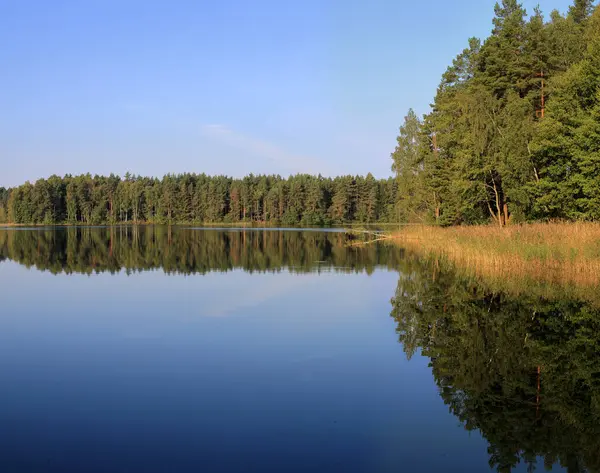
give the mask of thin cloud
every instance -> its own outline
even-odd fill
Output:
[[[224,125],[220,124],[207,124],[202,126],[202,134],[226,145],[264,158],[276,165],[285,168],[287,172],[294,173],[325,173],[328,171],[320,161],[310,157],[301,156],[290,152],[271,142],[235,131]]]

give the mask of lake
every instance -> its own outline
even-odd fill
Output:
[[[464,472],[544,470],[578,472],[600,470],[600,308],[587,300],[542,298],[524,288],[518,293],[493,290],[433,258],[422,258],[391,245],[349,246],[349,236],[339,231],[210,229],[150,227],[0,229],[0,472],[305,472],[310,471],[379,472],[423,471]]]

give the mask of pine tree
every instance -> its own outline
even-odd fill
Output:
[[[534,187],[536,198],[535,215],[576,219],[600,219],[600,183],[598,179],[600,172],[600,7],[590,19],[587,29],[588,47],[583,60],[573,66],[555,81],[553,88],[553,97],[548,106],[547,115],[540,127],[540,132],[534,143],[535,163],[540,172],[538,181]]]
[[[591,16],[594,9],[594,0],[574,0],[574,4],[569,8],[569,18],[573,20],[575,23],[580,24],[584,23]]]
[[[530,73],[524,66],[523,56],[525,40],[525,24],[526,10],[515,0],[502,0],[501,4],[495,4],[495,17],[493,21],[494,27],[491,35],[482,46],[478,63],[478,80],[497,98],[504,98],[510,90],[520,91],[525,87],[524,80]]]
[[[406,221],[411,219],[419,207],[419,182],[420,174],[423,170],[423,164],[421,160],[421,153],[422,139],[421,130],[422,122],[417,116],[414,110],[410,109],[405,117],[403,125],[400,128],[396,147],[391,156],[393,160],[392,169],[396,174],[398,185],[398,212],[402,220]]]

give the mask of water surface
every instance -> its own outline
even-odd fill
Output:
[[[390,246],[348,247],[348,237],[340,232],[134,227],[0,230],[0,380],[0,472],[170,472],[174,471],[267,472],[530,471],[553,467],[553,471],[600,471],[600,375],[599,364],[600,310],[581,300],[543,300],[525,292],[518,295],[489,290],[483,283],[465,279],[438,261],[429,261]]]

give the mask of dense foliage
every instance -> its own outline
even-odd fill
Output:
[[[242,179],[234,179],[224,176],[213,177],[202,174],[167,175],[160,179],[131,176],[127,174],[123,179],[112,175],[108,177],[86,175],[59,177],[55,176],[19,186],[8,193],[0,193],[0,223],[3,215],[10,223],[33,224],[112,224],[122,222],[176,223],[263,222],[286,225],[323,225],[359,222],[396,221],[395,204],[397,189],[394,179],[377,180],[370,174],[365,177],[342,176],[334,179],[304,175],[297,175],[284,179],[279,176],[248,176]]]
[[[392,156],[399,186],[399,212],[403,220],[435,221],[444,225],[493,221],[502,226],[511,221],[555,218],[597,220],[600,216],[600,38],[600,8],[594,8],[592,0],[576,0],[565,17],[554,10],[547,22],[538,8],[530,16],[516,0],[503,0],[496,7],[491,36],[484,41],[472,38],[464,51],[458,55],[443,76],[430,112],[421,119],[410,110],[400,130],[397,146]]]
[[[6,223],[7,219],[7,212],[9,192],[4,187],[0,187],[0,223]]]

